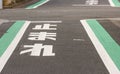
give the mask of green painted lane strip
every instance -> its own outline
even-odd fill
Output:
[[[95,34],[96,36],[99,40],[103,46],[106,50],[109,55],[119,70],[120,70],[120,47],[114,40],[107,32],[100,24],[101,23],[96,22],[98,21],[93,19],[91,20],[87,20],[87,22]]]
[[[28,9],[32,9],[37,7],[50,0],[38,0],[40,1],[36,3],[25,8]]]
[[[18,21],[14,23],[7,31],[0,39],[0,58],[2,55],[8,47],[15,37],[16,35],[24,24],[26,22],[24,21]]]
[[[118,0],[112,0],[112,1],[116,7],[120,7],[120,1]]]

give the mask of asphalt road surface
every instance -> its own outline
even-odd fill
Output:
[[[0,74],[120,74],[120,58],[119,60],[120,52],[120,8],[118,7],[112,7],[109,1],[107,0],[49,0],[51,1],[43,0],[42,1],[38,1],[37,3],[29,5],[30,4],[26,4],[19,6],[20,8],[8,9],[0,10]],[[37,0],[35,0],[36,3]]]

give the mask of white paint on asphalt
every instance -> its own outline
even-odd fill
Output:
[[[44,32],[31,32],[29,35],[28,40],[43,41],[45,41],[47,39],[51,40],[56,41],[56,35],[58,34],[54,33]]]
[[[120,18],[95,18],[93,19],[100,20],[111,20],[116,21],[120,21]],[[86,20],[87,20],[87,19],[86,18]]]
[[[110,20],[110,21],[120,28],[120,21],[114,20]]]
[[[108,0],[108,2],[109,2],[111,6],[115,7],[115,5],[112,0]]]
[[[111,5],[90,5],[78,4],[73,4],[72,6],[78,7],[76,6],[80,7],[78,6],[95,6],[99,7],[99,6],[101,7],[104,6],[102,7],[109,6]]]
[[[18,44],[22,37],[27,28],[31,22],[30,21],[26,21],[23,26],[18,33],[12,42],[9,46],[4,53],[0,58],[0,72],[1,72],[8,60],[12,54]]]
[[[83,39],[73,39],[73,41],[86,41]]]
[[[96,36],[90,27],[86,20],[80,20],[81,23],[85,29],[92,42],[95,47],[103,62],[108,70],[110,74],[120,74],[120,72],[114,63],[105,50],[105,49]]]
[[[24,45],[24,49],[25,48],[28,50],[24,50],[20,52],[20,55],[25,54],[31,52],[30,56],[40,56],[43,49],[43,56],[55,56],[55,53],[53,53],[53,45],[46,45],[35,43],[37,44],[31,45]]]
[[[38,24],[38,22],[41,22],[41,21],[38,21],[37,23],[34,23],[34,24],[36,24],[35,26],[31,28],[33,30],[29,34],[27,39],[28,41],[42,41],[43,42],[43,41],[46,41],[46,38],[48,40],[56,41],[57,33],[54,32],[49,32],[49,31],[56,31],[57,30],[57,23],[56,22],[61,22],[61,21],[47,21],[47,24],[46,21],[42,21],[43,22]],[[51,44],[47,45],[43,43],[38,43],[36,42],[36,43],[34,43],[33,45],[30,45],[28,44],[28,45],[24,45],[24,50],[23,50],[20,52],[20,55],[23,55],[27,53],[30,53],[30,56],[36,56],[37,57],[37,56],[55,56],[55,53],[53,53],[53,48],[54,48],[54,45],[51,45]],[[52,24],[48,23],[48,22],[54,22],[54,23],[52,23]],[[42,30],[42,33],[41,30]],[[33,22],[32,22],[33,23]],[[43,23],[44,22],[44,23]],[[41,55],[42,54],[42,55]]]
[[[86,0],[86,3],[84,4],[89,5],[98,5],[98,2],[100,1],[96,0]]]
[[[115,20],[120,21],[120,18],[106,18],[109,20]]]
[[[5,21],[5,23],[10,21],[4,19],[0,19],[0,25],[2,25]]]
[[[25,8],[28,9],[33,9],[43,5],[51,0],[48,0],[44,1],[44,2],[37,5],[32,8]]]
[[[58,21],[31,21],[31,23],[62,23],[62,21],[60,20]],[[5,20],[8,22],[14,22],[19,21],[19,20]],[[22,21],[23,21],[25,20],[20,20]],[[29,21],[28,19],[27,21]]]
[[[31,23],[62,23],[62,21],[31,21]]]
[[[44,25],[39,24],[41,25],[37,25],[33,28],[31,29],[36,30],[58,30],[55,28],[50,28],[53,27],[57,27],[57,25],[49,24],[42,24]]]
[[[44,4],[50,1],[51,0],[46,0],[46,1],[33,7],[34,8],[36,8],[43,5]]]

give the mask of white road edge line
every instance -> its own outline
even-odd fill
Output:
[[[108,1],[112,7],[115,7],[115,5],[112,0],[108,0]]]
[[[92,19],[101,20],[113,20],[120,21],[120,18],[94,18]],[[86,20],[87,20],[87,19],[86,18]]]
[[[16,36],[12,42],[9,46],[4,53],[0,58],[0,74],[2,70],[10,57],[18,44],[22,37],[27,28],[31,22],[29,21],[25,21],[25,23]]]
[[[62,23],[62,21],[31,21],[31,23]]]
[[[28,9],[33,9],[43,5],[51,0],[46,0],[46,1],[37,5],[32,8],[25,8]]]
[[[38,5],[37,5],[34,7],[32,8],[36,8],[50,1],[51,0],[46,0],[46,1]]]
[[[101,6],[99,7],[104,6],[111,6],[109,5],[90,5],[78,4],[74,4],[71,6],[77,6],[75,7],[80,6],[90,6],[88,7],[92,6],[96,6],[98,7]]]
[[[8,20],[0,19],[0,27],[3,23],[10,22]]]
[[[101,44],[96,36],[88,24],[86,20],[80,20],[81,23],[85,29],[92,42],[96,49],[102,60],[104,64],[108,70],[110,74],[120,74],[120,72],[112,60],[109,56],[102,44]]]

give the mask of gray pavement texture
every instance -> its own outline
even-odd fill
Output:
[[[120,21],[118,20],[99,20],[101,19],[112,18],[119,18],[120,16],[120,8],[114,8],[109,6],[73,6],[73,4],[81,4],[85,5],[85,0],[50,0],[49,2],[42,6],[35,9],[29,10],[23,8],[27,5],[20,6],[21,8],[10,9],[0,10],[0,19],[9,20],[9,22],[7,22],[1,23],[0,28],[0,37],[2,37],[2,35],[6,33],[6,32],[12,24],[18,20],[39,21],[62,21],[62,23],[30,23],[30,24],[15,50],[0,74],[51,74],[109,74],[109,73],[101,59],[86,32],[82,25],[81,26],[80,20],[85,19],[100,19],[97,21],[107,30],[107,31],[120,46],[120,26],[119,28]],[[45,30],[35,31],[31,30],[38,24],[56,24],[57,26],[56,25],[57,30],[53,31],[47,31],[51,33],[56,33],[57,34],[56,39],[56,41],[50,40],[51,39],[47,39],[44,41],[32,41],[28,40],[29,34],[32,32],[47,32]],[[56,55],[51,57],[47,57],[43,56],[43,49],[40,56],[36,57],[30,56],[30,53],[28,53],[20,55],[20,52],[27,49],[24,49],[24,45],[33,45],[36,43],[41,43],[44,45],[53,45],[53,51]],[[98,5],[109,5],[108,0],[99,0],[99,1]],[[34,1],[38,1],[36,0],[33,1],[34,4]]]

